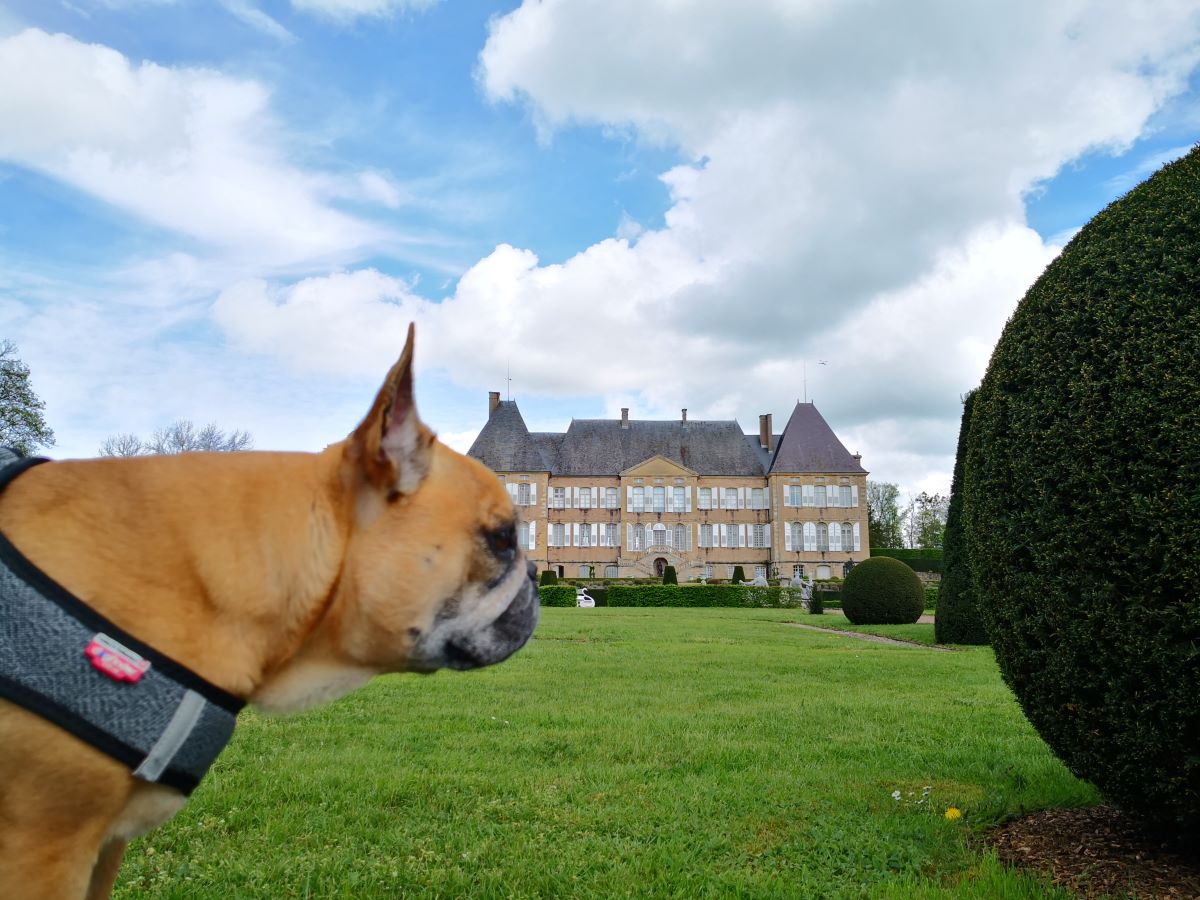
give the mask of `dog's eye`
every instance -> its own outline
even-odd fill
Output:
[[[485,533],[485,540],[489,549],[496,558],[502,561],[509,561],[515,557],[516,551],[516,530],[514,525],[510,524]]]

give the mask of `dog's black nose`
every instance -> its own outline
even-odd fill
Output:
[[[535,563],[530,559],[527,563],[527,569],[530,579],[536,580],[537,572],[537,568]]]

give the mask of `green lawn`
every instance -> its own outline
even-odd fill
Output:
[[[985,647],[946,653],[882,645],[789,627],[779,620],[810,617],[774,609],[546,609],[535,640],[509,663],[482,672],[384,678],[328,708],[290,719],[244,714],[235,739],[182,814],[130,848],[116,896],[137,897],[657,896],[662,897],[1060,897],[1044,882],[1008,873],[965,841],[972,828],[1026,809],[1097,802],[1095,792],[1066,772],[1023,719]],[[950,804],[964,810],[960,824],[942,818]]]

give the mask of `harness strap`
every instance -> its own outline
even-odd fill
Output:
[[[237,714],[244,702],[124,631],[38,569],[0,532],[0,695],[56,724],[129,767],[137,777],[191,792],[231,737]],[[41,458],[19,458],[7,448],[0,448],[0,492],[20,473],[48,460]]]

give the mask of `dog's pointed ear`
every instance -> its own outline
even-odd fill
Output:
[[[410,324],[405,346],[399,359],[389,372],[368,414],[351,435],[350,446],[367,482],[392,496],[410,494],[416,491],[429,471],[433,455],[434,433],[419,420],[414,403],[412,366],[414,337],[414,325]]]

